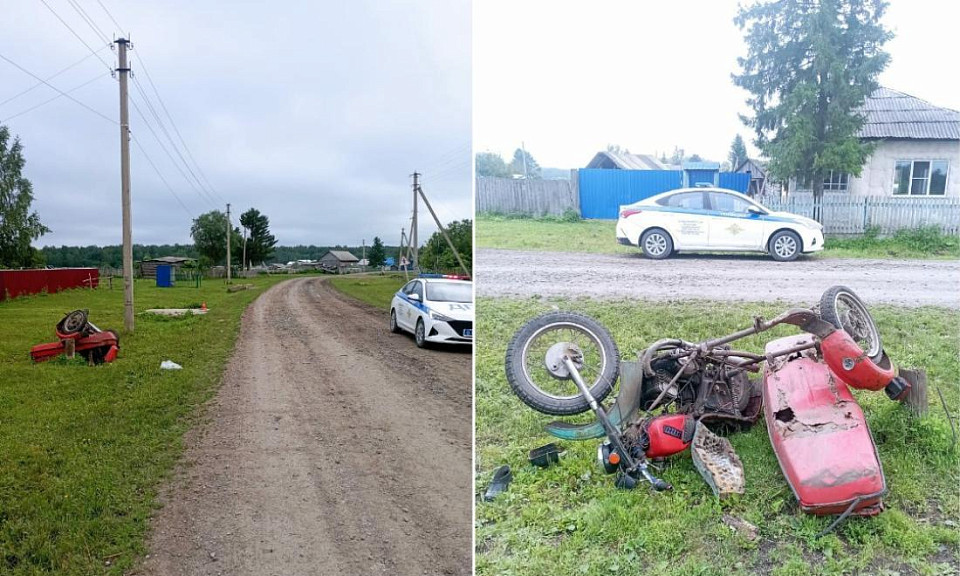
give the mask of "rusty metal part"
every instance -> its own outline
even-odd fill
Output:
[[[733,494],[743,494],[745,490],[745,477],[742,463],[728,440],[711,432],[702,421],[698,421],[691,448],[691,453],[694,465],[716,496],[723,499]]]

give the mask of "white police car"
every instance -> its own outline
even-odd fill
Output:
[[[473,340],[473,322],[474,318],[472,282],[461,277],[429,274],[424,274],[404,285],[393,297],[390,310],[390,332],[398,333],[402,330],[413,332],[417,346],[423,347],[429,342],[461,344],[471,344]]]
[[[732,191],[718,188],[687,188],[666,192],[629,205],[621,206],[617,226],[617,239],[620,244],[639,246],[645,256],[655,259],[667,258],[674,251],[766,252],[776,260],[787,261],[796,259],[800,254],[824,250],[823,226],[814,220],[785,212],[772,212],[746,196]]]

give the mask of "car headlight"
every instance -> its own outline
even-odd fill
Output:
[[[429,316],[434,320],[445,322],[449,322],[453,320],[453,319],[437,312],[431,311]]]

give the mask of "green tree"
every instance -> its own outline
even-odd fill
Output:
[[[0,125],[0,267],[32,267],[43,263],[43,254],[31,246],[32,242],[51,230],[39,221],[38,213],[29,211],[33,200],[32,183],[21,174],[25,163],[19,138],[14,138],[10,145],[10,133],[7,127]]]
[[[369,265],[373,267],[380,267],[384,265],[386,257],[386,252],[382,241],[379,237],[375,237],[368,255]]]
[[[735,21],[741,30],[746,30],[747,56],[738,59],[742,72],[733,75],[734,83],[750,92],[747,102],[753,113],[740,119],[757,133],[756,144],[769,160],[770,175],[784,181],[792,177],[812,187],[816,199],[822,197],[824,176],[831,170],[857,175],[873,149],[872,144],[859,140],[858,135],[865,119],[860,110],[865,100],[877,87],[877,78],[890,59],[882,47],[893,35],[880,23],[888,4],[882,0],[764,0],[740,9]]]
[[[218,210],[214,210],[203,214],[194,219],[191,228],[191,236],[194,241],[196,249],[204,265],[219,265],[226,260],[226,229],[227,223],[225,213]],[[239,228],[233,227],[231,237],[231,259],[235,265],[241,259],[242,239]]]
[[[250,263],[262,264],[271,257],[278,240],[269,232],[269,218],[253,208],[251,208],[240,215],[240,224],[246,231],[246,262],[241,263],[245,267]]]
[[[500,155],[492,152],[481,152],[476,154],[476,172],[477,176],[486,177],[510,177],[510,172],[508,166]]]
[[[736,170],[748,157],[748,153],[743,139],[738,133],[733,140],[728,156],[728,160],[730,165],[730,170]]]
[[[441,233],[437,230],[419,252],[419,264],[422,269],[440,272],[452,272],[461,271],[455,255]],[[451,222],[446,228],[448,234],[468,270],[472,272],[472,220],[465,219],[459,221]]]
[[[541,173],[540,166],[529,152],[519,148],[515,152],[513,158],[508,167],[511,174],[521,175],[529,179],[541,179]]]

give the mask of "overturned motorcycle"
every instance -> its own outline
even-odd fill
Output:
[[[875,515],[882,510],[881,498],[886,490],[884,474],[866,420],[849,387],[884,392],[893,400],[903,400],[911,387],[885,354],[877,327],[863,302],[848,288],[839,285],[826,291],[816,309],[791,309],[767,322],[758,316],[752,326],[723,337],[697,342],[666,338],[653,343],[633,362],[620,360],[618,349],[609,332],[591,317],[569,312],[549,312],[528,322],[513,336],[506,353],[506,375],[513,390],[525,404],[544,414],[567,416],[592,411],[597,421],[587,424],[549,423],[548,433],[567,440],[605,439],[598,449],[598,459],[607,473],[617,474],[616,486],[630,489],[644,479],[658,490],[669,490],[673,486],[652,474],[649,463],[691,448],[694,465],[719,497],[744,491],[743,466],[724,434],[750,427],[763,411],[770,439],[783,473],[805,512],[821,515]],[[794,325],[804,333],[769,341],[763,355],[732,349],[730,343],[783,324]],[[607,410],[602,403],[612,390],[619,376],[620,386],[615,403]],[[763,366],[761,381],[751,381],[746,374],[759,372]]]

